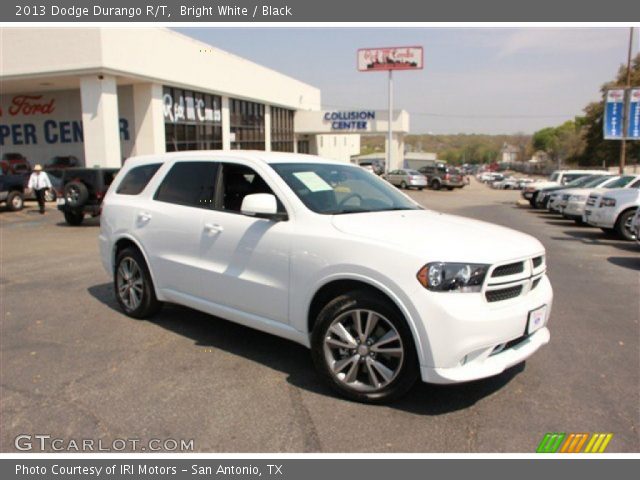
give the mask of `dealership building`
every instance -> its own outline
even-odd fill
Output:
[[[374,110],[352,111],[326,111],[321,109],[321,93],[319,89],[288,76],[168,29],[154,28],[0,28],[1,49],[0,64],[0,147],[3,153],[21,153],[32,163],[46,164],[56,156],[75,156],[86,166],[119,167],[128,156],[184,150],[242,149],[309,153],[346,162],[360,153],[360,136],[364,134],[387,134],[389,113]],[[393,114],[392,168],[401,165],[404,135],[410,130],[408,112],[398,111]]]

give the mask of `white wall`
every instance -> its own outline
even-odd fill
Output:
[[[0,147],[3,152],[21,152],[33,166],[37,163],[45,164],[54,156],[74,155],[84,162],[82,114],[79,90],[67,90],[63,91],[0,95]],[[134,125],[132,87],[126,86],[117,88],[119,117],[123,123],[120,137],[121,157],[127,158],[132,153]],[[40,112],[25,113],[25,106],[35,107],[37,105],[43,106]],[[29,96],[21,108],[17,108],[25,96]]]
[[[348,163],[352,155],[356,155],[360,153],[360,135],[354,134],[338,134],[334,135],[319,135],[315,136],[315,142],[313,136],[310,141],[311,153],[316,154],[324,158],[342,161]]]

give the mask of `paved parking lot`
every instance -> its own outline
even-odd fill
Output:
[[[46,434],[67,439],[101,439],[109,444],[116,438],[159,438],[194,439],[195,451],[217,452],[533,452],[546,432],[614,432],[608,452],[640,452],[639,426],[640,422],[640,250],[636,245],[607,238],[599,230],[576,226],[555,216],[515,207],[519,192],[495,191],[474,182],[467,190],[451,192],[411,192],[412,196],[430,208],[502,224],[535,235],[547,248],[549,274],[555,291],[551,342],[527,362],[495,378],[462,385],[442,387],[419,384],[402,400],[390,406],[366,406],[339,399],[318,381],[308,352],[301,346],[184,308],[169,305],[152,321],[137,321],[121,315],[97,255],[98,222],[93,220],[80,227],[66,227],[60,214],[50,207],[46,215],[39,216],[32,205],[20,213],[0,212],[2,310],[0,344],[1,359],[0,451],[14,451],[14,438],[20,434]]]

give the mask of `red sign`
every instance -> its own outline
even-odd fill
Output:
[[[55,111],[55,101],[52,97],[49,101],[42,101],[43,95],[17,95],[13,97],[8,108],[8,112],[10,116],[27,115],[50,114]],[[0,107],[0,117],[4,113]]]
[[[423,48],[419,46],[406,46],[404,47],[394,47],[372,48],[359,49],[357,53],[357,63],[359,71],[377,71],[400,70],[416,70],[423,69]]]

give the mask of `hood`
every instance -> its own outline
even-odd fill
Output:
[[[408,253],[412,253],[426,260],[456,261],[482,263],[494,263],[543,253],[544,248],[538,240],[526,234],[501,226],[463,217],[444,214],[428,210],[404,210],[340,215],[335,215],[332,219],[332,223],[336,229],[346,234],[397,247]]]
[[[573,188],[571,189],[567,189],[561,190],[555,193],[574,195],[583,195],[587,196],[591,193],[592,193],[594,189],[586,188]]]

